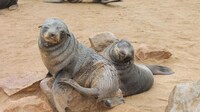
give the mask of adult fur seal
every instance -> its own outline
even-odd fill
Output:
[[[96,53],[91,49],[81,44],[77,41],[72,33],[70,33],[67,26],[62,20],[54,18],[46,20],[41,27],[38,43],[41,54],[42,59],[44,64],[50,73],[55,78],[52,89],[46,89],[46,81],[42,81],[41,88],[45,91],[51,94],[53,98],[49,98],[50,100],[53,99],[52,104],[54,104],[59,112],[65,112],[66,106],[67,105],[63,104],[65,97],[71,97],[65,95],[68,88],[72,87],[82,94],[89,96],[93,96],[98,99],[98,101],[103,103],[106,106],[111,108],[124,102],[122,96],[114,96],[120,91],[119,86],[119,80],[116,69],[111,63],[101,56]]]
[[[160,74],[161,75],[168,75],[173,73],[173,72],[170,68],[162,66],[156,65],[140,65],[134,64],[134,51],[133,47],[128,41],[124,40],[120,40],[115,42],[106,48],[103,52],[103,56],[112,62],[115,66],[118,71],[118,74],[121,82],[120,87],[121,91],[122,89],[123,96],[127,96],[136,94],[149,90],[152,86],[154,81],[153,76],[154,75]]]
[[[12,10],[17,9],[18,5],[17,4],[18,0],[1,0],[0,3],[0,9],[9,8],[9,10]]]
[[[90,2],[93,3],[91,2],[96,3],[100,3],[105,4],[113,2],[120,2],[123,0],[66,0],[67,1],[73,3],[87,2]],[[65,1],[65,0],[48,0],[44,0],[44,2],[55,3],[61,3]]]

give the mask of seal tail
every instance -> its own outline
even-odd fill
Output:
[[[157,65],[146,65],[146,67],[150,69],[154,76],[155,75],[170,75],[174,73],[172,70],[172,69],[169,68],[169,67]]]

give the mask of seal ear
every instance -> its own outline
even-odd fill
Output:
[[[69,36],[74,35],[70,32],[69,32],[65,34],[67,34],[67,36]]]
[[[41,25],[39,26],[37,27],[40,28],[43,26]]]

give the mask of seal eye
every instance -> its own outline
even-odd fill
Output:
[[[45,26],[42,28],[45,33],[49,28],[50,27]]]
[[[50,28],[46,26],[42,27],[47,30],[48,29]]]
[[[64,35],[66,33],[63,31],[61,31],[61,34]]]
[[[65,35],[65,31],[60,31],[61,38],[62,37],[66,36]]]

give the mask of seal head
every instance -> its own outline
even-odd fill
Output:
[[[62,20],[60,20],[55,18],[51,18],[53,19],[49,19],[45,21],[41,27],[40,34],[41,39],[45,44],[47,46],[51,46],[59,44],[59,43],[63,41],[61,40],[65,38],[63,37],[69,37],[65,35],[70,35],[67,27]]]
[[[113,45],[113,49],[112,47],[111,50],[109,54],[113,54],[109,56],[112,57],[110,58],[116,62],[124,63],[129,62],[132,60],[135,60],[133,59],[134,55],[134,50],[133,46],[127,41],[125,40],[121,40],[117,42],[115,43],[117,44]]]

